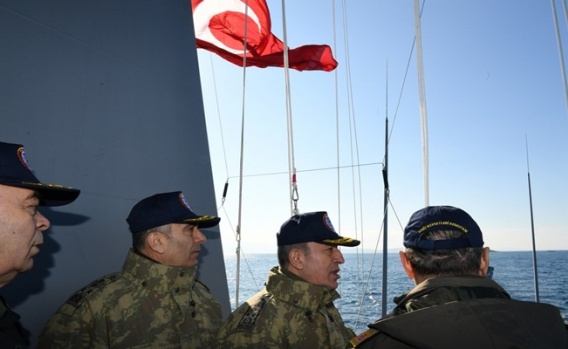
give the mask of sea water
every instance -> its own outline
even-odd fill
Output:
[[[344,253],[345,263],[341,266],[339,291],[341,298],[334,303],[340,311],[346,324],[358,333],[366,329],[368,324],[381,317],[382,309],[382,254]],[[490,252],[490,265],[494,268],[493,279],[505,289],[513,299],[531,301],[536,300],[533,254],[530,250],[519,252]],[[560,311],[565,321],[568,321],[568,251],[538,251],[536,255],[539,294],[540,302],[555,305]],[[276,253],[241,255],[239,284],[238,303],[244,302],[263,288],[270,268],[278,264]],[[407,291],[413,287],[412,281],[408,279],[400,264],[398,253],[389,253],[387,264],[387,302],[386,311],[390,312],[394,307],[393,298]],[[226,256],[225,261],[232,309],[235,309],[237,299],[236,256]]]

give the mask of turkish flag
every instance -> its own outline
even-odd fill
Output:
[[[239,66],[243,66],[243,60],[245,36],[245,19],[247,24],[246,47],[246,66],[254,66],[264,68],[269,66],[284,67],[284,43],[272,34],[270,14],[265,0],[248,0],[248,10],[246,9],[247,0],[191,0],[197,47],[209,50],[216,53],[225,59]],[[336,68],[338,63],[333,57],[331,49],[328,45],[305,45],[288,51],[288,61],[289,67],[300,71],[307,70],[318,70],[331,71]]]

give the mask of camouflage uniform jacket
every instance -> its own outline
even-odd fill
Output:
[[[279,267],[274,267],[270,270],[265,289],[237,308],[228,318],[219,331],[219,343],[217,348],[269,348],[324,349],[343,348],[355,333],[345,326],[340,314],[332,302],[340,297],[336,291],[327,287],[314,285],[298,279],[293,278],[283,273]]]
[[[72,295],[49,320],[39,337],[39,348],[157,348],[161,349],[178,348],[211,348],[222,320],[221,306],[204,285],[195,280],[196,268],[171,267],[157,263],[130,250],[121,272],[108,275],[97,280]]]

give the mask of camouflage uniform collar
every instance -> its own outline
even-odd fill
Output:
[[[156,293],[170,293],[174,290],[181,291],[191,291],[195,282],[197,267],[188,268],[168,266],[154,261],[138,253],[131,249],[128,254],[123,266],[123,272],[133,275],[136,279],[141,280],[143,286],[153,289]]]
[[[298,307],[306,309],[311,311],[315,311],[324,306],[332,302],[340,297],[338,292],[325,286],[314,285],[302,280],[298,278],[292,278],[287,275],[277,265],[270,270],[266,286],[267,292],[274,296],[274,297]]]

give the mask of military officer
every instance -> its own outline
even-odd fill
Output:
[[[277,236],[279,266],[274,267],[270,270],[265,288],[236,309],[228,318],[220,329],[218,348],[278,348],[343,349],[354,333],[351,329],[346,327],[333,301],[340,297],[337,291],[340,266],[345,261],[338,246],[357,246],[360,242],[356,240],[339,236],[334,229],[326,212],[312,212],[293,216],[282,225]]]
[[[568,348],[568,332],[558,309],[548,304],[513,300],[499,284],[486,277],[489,266],[489,247],[484,247],[484,239],[481,229],[472,217],[462,209],[451,206],[429,206],[415,212],[411,217],[404,231],[404,250],[399,252],[400,260],[405,273],[416,285],[412,290],[394,299],[397,305],[391,313],[369,325],[369,329],[351,340],[348,348],[380,349],[429,348],[491,349],[510,348],[527,349]]]
[[[74,201],[80,194],[80,190],[65,186],[41,183],[34,175],[28,162],[23,145],[0,142],[0,288],[11,282],[18,274],[32,269],[34,263],[33,257],[39,253],[40,247],[43,242],[43,234],[50,226],[50,221],[37,210],[37,206],[59,206],[68,204]],[[20,317],[0,298],[0,348],[25,348],[30,344],[19,322]]]
[[[108,275],[99,279],[72,295],[48,321],[39,338],[39,348],[176,348],[212,348],[222,317],[220,304],[210,293],[206,286],[196,279],[199,252],[206,239],[200,229],[216,226],[221,219],[213,216],[199,216],[192,211],[183,193],[178,191],[153,195],[142,200],[133,207],[127,219],[133,240],[133,247],[128,253],[121,272]]]

